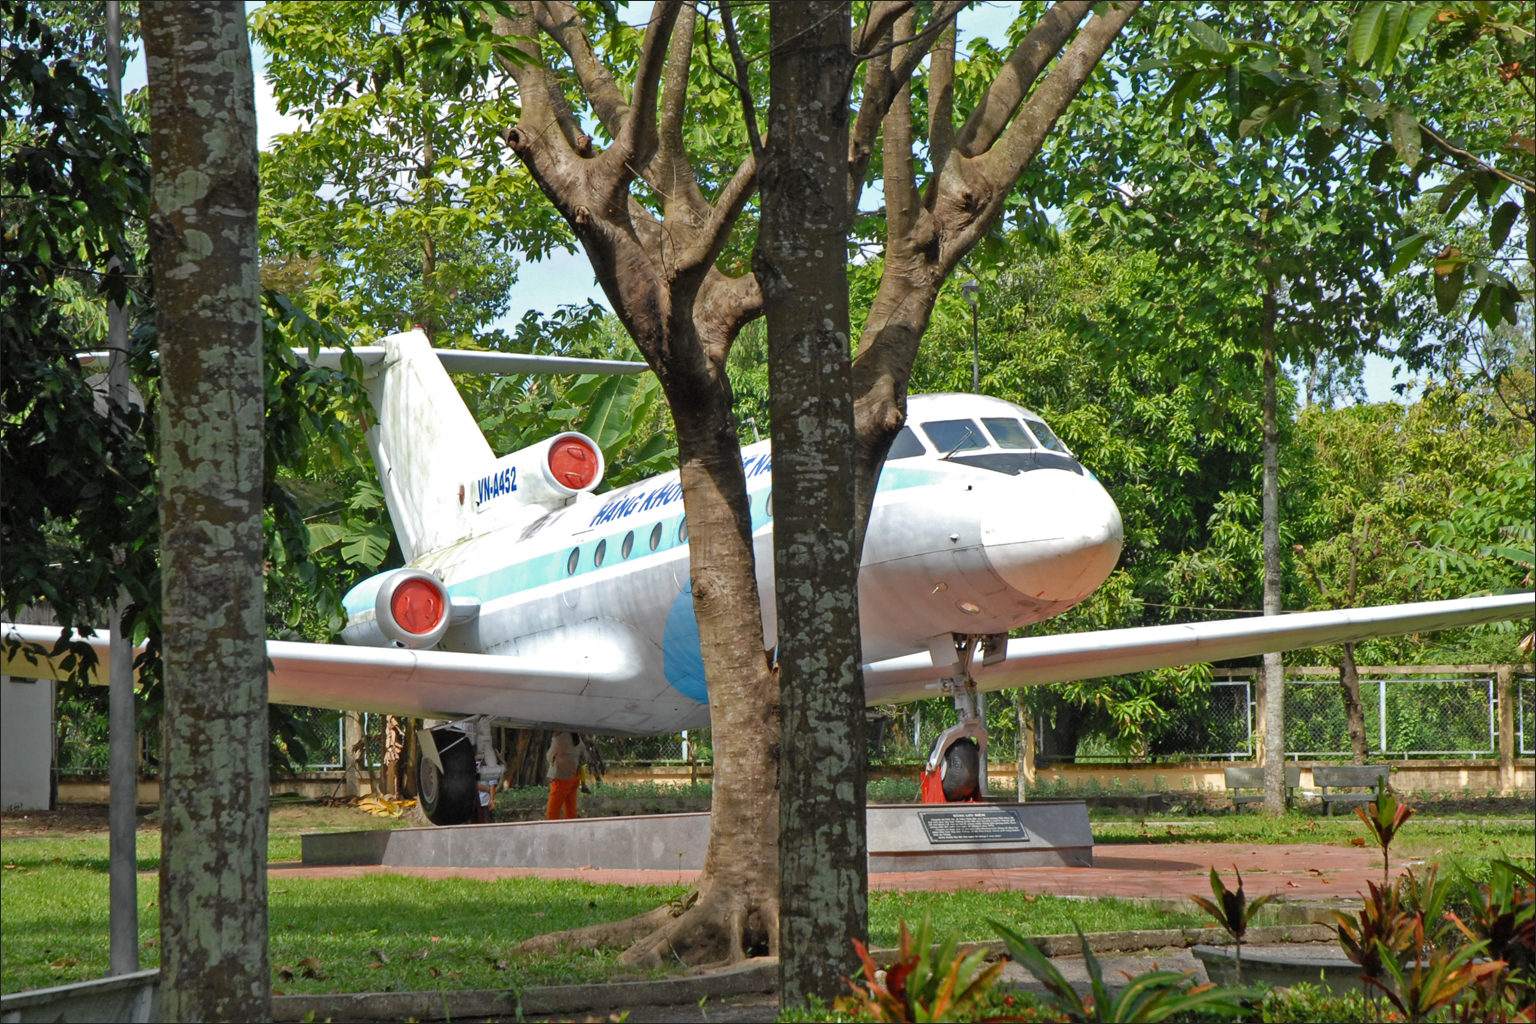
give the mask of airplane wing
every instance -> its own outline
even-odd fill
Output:
[[[972,667],[980,691],[1080,680],[1369,639],[1531,617],[1536,609],[1536,594],[1518,594],[1173,625],[1119,629],[1009,640],[1004,660]],[[929,653],[894,658],[863,666],[869,702],[904,701],[936,696],[940,691],[939,677],[950,673],[936,669]]]
[[[435,718],[487,713],[530,724],[577,728],[573,715],[589,722],[610,712],[606,705],[622,697],[588,697],[583,690],[617,690],[632,681],[636,662],[630,652],[603,644],[582,647],[552,659],[269,641],[271,701]],[[1008,641],[1006,658],[972,671],[982,691],[1092,678],[1410,633],[1524,618],[1533,615],[1532,593],[1025,638]],[[869,703],[922,699],[940,694],[940,671],[925,652],[863,666]],[[0,673],[27,678],[62,678],[68,674],[51,659],[11,650],[13,638],[51,650],[59,635],[59,627],[4,624],[0,629]],[[105,661],[107,640],[104,634],[88,639]]]
[[[429,718],[455,718],[474,713],[489,713],[534,725],[579,728],[584,722],[570,722],[574,703],[587,715],[606,713],[604,697],[580,697],[592,683],[605,690],[628,681],[634,670],[624,652],[590,645],[557,663],[535,658],[268,640],[269,698],[271,702]],[[0,675],[60,680],[69,674],[54,659],[14,649],[13,639],[51,650],[60,636],[59,626],[4,624],[0,629]],[[101,657],[90,681],[104,685],[108,638],[104,630],[98,636],[74,638],[88,641]]]
[[[633,374],[648,371],[650,367],[645,363],[598,359],[584,359],[558,356],[448,349],[433,349],[445,369],[452,373],[482,373],[495,375],[534,374],[576,375],[581,374]],[[320,348],[312,364],[320,368],[339,369],[345,348]],[[375,365],[385,358],[384,346],[359,346],[350,350],[365,366]],[[109,352],[79,353],[78,358],[82,366],[108,362]],[[308,349],[294,349],[295,355],[308,362]]]

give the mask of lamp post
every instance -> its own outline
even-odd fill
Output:
[[[962,296],[972,313],[973,385],[973,393],[979,394],[979,356],[978,333],[978,302],[979,284],[974,280],[968,280],[961,285]]]
[[[131,601],[125,588],[121,588],[112,614],[108,656],[109,726],[109,976],[139,971],[136,835],[137,769],[132,627],[126,620]],[[127,358],[127,316],[123,304],[108,300],[108,417],[124,416],[133,400]],[[118,0],[106,3],[106,54],[109,94],[114,104],[121,105],[121,14]],[[121,261],[115,254],[108,262],[109,273],[123,269]]]

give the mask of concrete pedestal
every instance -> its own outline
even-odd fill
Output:
[[[497,867],[701,870],[709,837],[709,814],[694,813],[313,834],[302,836],[302,858],[306,865],[374,865],[422,867]],[[1040,866],[1093,866],[1092,837],[1083,801],[1038,801],[1021,804],[891,805],[868,807],[869,867],[871,873]]]

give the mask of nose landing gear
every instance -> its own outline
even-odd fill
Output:
[[[985,719],[985,695],[978,692],[970,669],[979,650],[986,665],[1005,656],[1006,635],[953,635],[934,639],[931,649],[936,667],[947,668],[953,673],[940,681],[944,690],[953,696],[960,721],[936,737],[921,777],[921,803],[983,802],[987,794],[987,731]]]

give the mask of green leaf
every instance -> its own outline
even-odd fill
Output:
[[[1193,21],[1190,26],[1190,31],[1197,45],[1203,49],[1219,54],[1229,53],[1230,47],[1220,34],[1202,21]]]
[[[1421,155],[1421,138],[1418,120],[1412,113],[1400,107],[1394,106],[1388,116],[1389,128],[1393,146],[1399,158],[1410,171],[1417,165]]]
[[[1357,65],[1364,66],[1378,46],[1384,15],[1389,4],[1381,0],[1373,0],[1368,3],[1357,17],[1350,30],[1349,49],[1350,58]]]
[[[351,533],[344,540],[341,550],[342,557],[348,561],[360,564],[372,569],[377,567],[387,555],[391,538],[388,530],[381,524],[373,523]]]
[[[605,453],[609,452],[634,429],[630,417],[632,403],[641,383],[638,375],[614,375],[606,378],[593,396],[590,411],[578,429],[596,442]]]
[[[1388,144],[1384,144],[1373,153],[1369,161],[1367,169],[1367,178],[1370,183],[1379,185],[1383,181],[1387,169],[1394,154],[1394,148]]]
[[[1402,39],[1405,44],[1420,35],[1436,14],[1436,4],[1419,2],[1408,5],[1412,7]]]
[[[1492,251],[1496,253],[1504,245],[1512,226],[1520,212],[1520,206],[1511,199],[1502,204],[1493,214],[1489,233],[1489,240]]]
[[[1442,315],[1448,315],[1453,309],[1464,287],[1465,268],[1461,265],[1447,273],[1435,273],[1433,288],[1438,311]]]
[[[312,553],[319,551],[341,541],[346,535],[347,531],[341,525],[329,523],[308,524],[309,541],[308,550]]]
[[[1403,38],[1412,9],[1412,4],[1400,2],[1387,5],[1387,10],[1381,21],[1381,29],[1378,44],[1373,51],[1372,60],[1378,73],[1385,74],[1390,71]]]
[[[1417,257],[1431,237],[1427,232],[1417,232],[1394,244],[1393,248],[1396,254],[1388,272],[1389,277],[1395,275],[1408,267]]]

